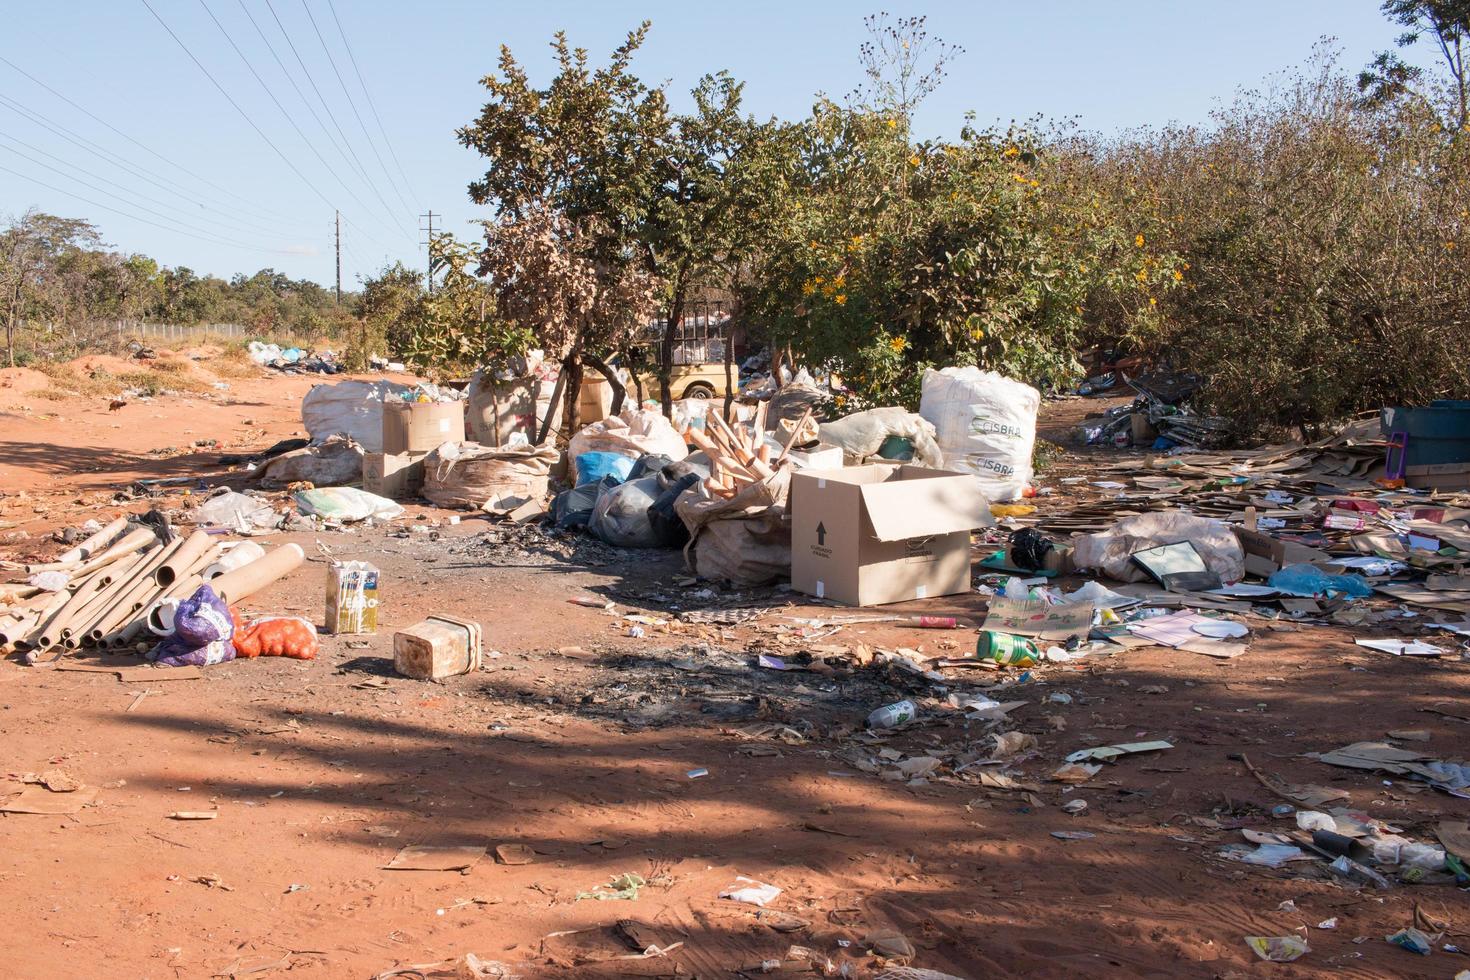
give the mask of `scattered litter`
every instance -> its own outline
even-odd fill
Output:
[[[535,860],[535,851],[529,846],[522,844],[504,844],[496,846],[494,850],[497,861],[502,864],[514,866],[530,864]]]
[[[779,887],[742,876],[737,876],[736,881],[720,892],[718,897],[756,906],[765,907],[783,892]]]
[[[576,900],[592,899],[601,901],[608,900],[637,900],[640,888],[647,883],[643,877],[635,873],[625,873],[611,879],[607,885],[601,886],[591,891],[577,894]]]
[[[1051,836],[1060,840],[1086,840],[1094,838],[1096,834],[1086,831],[1051,831]]]
[[[1065,757],[1065,761],[1071,763],[1084,762],[1090,760],[1109,761],[1120,756],[1173,749],[1172,743],[1164,741],[1150,741],[1146,742],[1128,743],[1085,749],[1076,751]]]
[[[1432,951],[1433,945],[1428,935],[1416,928],[1407,928],[1384,938],[1390,943],[1408,951],[1428,956]]]
[[[385,869],[390,870],[465,871],[473,867],[485,855],[486,845],[407,845],[399,851]]]
[[[1261,959],[1273,962],[1292,962],[1309,952],[1310,948],[1305,939],[1299,936],[1291,935],[1277,937],[1245,936],[1245,942]]]

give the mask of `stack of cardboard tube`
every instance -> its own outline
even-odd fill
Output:
[[[205,581],[228,603],[239,602],[289,573],[305,560],[301,547],[288,543],[265,553],[253,544],[232,562],[226,545],[202,530],[165,543],[147,526],[131,530],[121,517],[51,562],[24,566],[26,573],[62,572],[69,576],[66,587],[53,593],[27,585],[0,585],[0,602],[8,603],[0,611],[0,648],[24,653],[29,662],[54,659],[80,647],[123,649],[141,641],[150,641],[149,624],[160,607],[190,597]]]
[[[769,479],[781,467],[786,455],[785,449],[775,461],[771,459],[770,446],[763,440],[767,403],[763,402],[758,406],[752,432],[747,432],[742,425],[731,426],[716,410],[706,413],[706,427],[703,431],[690,427],[684,434],[686,441],[704,451],[709,458],[710,477],[704,481],[704,487],[713,496],[729,499],[746,487]]]

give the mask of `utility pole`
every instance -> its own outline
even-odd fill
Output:
[[[341,232],[340,211],[336,211],[335,227],[336,229],[336,245],[335,249],[336,257],[336,272],[335,301],[336,305],[340,306],[341,298]]]
[[[428,247],[427,278],[427,291],[432,295],[433,289],[434,257],[432,251],[433,245],[435,213],[430,209],[426,215],[420,215],[420,219],[427,219],[427,227],[421,224],[420,231],[427,233],[427,240],[421,243]],[[442,214],[438,217],[443,218]]]

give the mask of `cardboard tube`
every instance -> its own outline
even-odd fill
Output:
[[[257,560],[214,579],[210,584],[214,591],[228,604],[236,603],[259,591],[299,567],[304,560],[304,551],[296,543],[286,543]]]
[[[128,521],[124,518],[118,518],[101,529],[70,550],[57,557],[54,564],[80,563],[101,552],[106,545],[125,531]]]
[[[185,540],[174,554],[157,567],[154,577],[159,585],[167,586],[186,574],[195,561],[213,547],[214,539],[205,531],[196,531]]]
[[[154,532],[147,528],[139,528],[129,533],[101,554],[87,561],[75,570],[79,575],[102,567],[113,561],[142,549],[158,540]]]
[[[23,641],[25,637],[38,623],[40,616],[40,611],[28,613],[22,616],[12,618],[0,627],[0,647],[12,647]]]
[[[252,541],[241,541],[227,551],[217,560],[206,567],[202,573],[202,578],[207,582],[265,556],[265,551],[260,545]]]
[[[41,625],[36,634],[27,638],[32,644],[41,648],[48,647],[61,638],[60,629],[65,626],[104,588],[100,577],[93,577],[71,594],[65,592],[57,593],[56,598],[40,619]]]
[[[144,576],[129,592],[125,593],[111,613],[98,622],[91,632],[94,639],[98,640],[119,630],[129,622],[145,614],[145,610],[162,597],[173,594],[176,585],[181,590],[193,582],[190,592],[197,587],[200,572],[218,558],[219,550],[217,545],[212,544],[208,550],[194,559],[184,576],[168,586],[160,586],[151,574]]]
[[[111,584],[105,586],[80,610],[65,624],[58,628],[63,639],[81,636],[99,618],[110,609],[121,593],[131,586],[136,568],[143,562],[143,555],[131,555],[117,562],[115,569],[115,577]]]

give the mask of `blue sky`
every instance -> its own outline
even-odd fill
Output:
[[[452,132],[474,116],[483,100],[478,80],[494,66],[500,44],[507,43],[541,83],[552,69],[547,41],[557,28],[601,58],[642,18],[653,20],[652,34],[634,67],[645,80],[668,83],[676,104],[702,73],[724,68],[746,82],[746,108],[758,116],[800,117],[820,90],[840,97],[862,81],[857,55],[868,7],[830,0],[716,4],[681,2],[553,2],[346,0],[327,0],[78,0],[68,3],[10,3],[0,35],[0,56],[55,91],[0,63],[0,217],[32,208],[95,220],[112,246],[222,276],[268,267],[328,284],[333,280],[333,208],[343,210],[344,289],[394,258],[422,265],[420,215],[432,207],[437,225],[468,236],[481,212],[468,202],[464,186],[480,172],[478,157],[457,144]],[[1354,70],[1395,37],[1374,0],[1233,0],[1228,4],[1167,0],[1037,0],[1029,4],[973,0],[888,8],[896,14],[927,14],[932,32],[966,47],[944,86],[920,110],[915,125],[922,136],[954,136],[969,109],[984,123],[1048,115],[1106,134],[1149,124],[1198,121],[1240,88],[1305,60],[1320,37],[1334,36]],[[254,124],[247,121],[150,13],[149,4]],[[230,44],[232,40],[286,111],[282,113]]]

